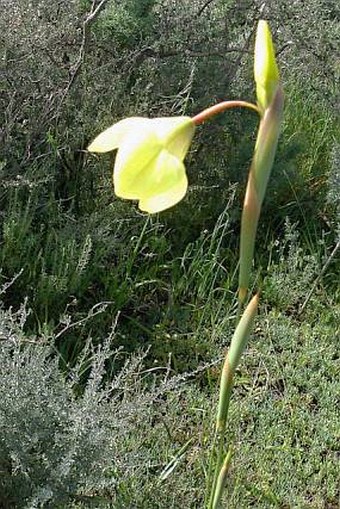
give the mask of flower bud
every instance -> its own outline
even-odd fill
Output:
[[[268,23],[264,20],[260,20],[258,24],[255,45],[254,68],[254,76],[256,84],[257,102],[262,111],[265,111],[271,103],[275,95],[279,82],[279,73],[275,57],[275,53]]]

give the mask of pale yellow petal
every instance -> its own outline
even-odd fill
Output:
[[[119,149],[116,159],[114,168],[113,177],[115,192],[119,197],[130,199],[135,199],[140,196],[146,185],[151,181],[144,176],[150,173],[155,165],[162,150],[162,147],[150,124],[146,124],[143,129],[134,131],[126,137]]]
[[[153,196],[149,198],[141,199],[139,202],[139,206],[140,210],[150,213],[157,213],[165,210],[175,205],[183,199],[187,191],[188,183],[186,177],[173,188],[165,192],[158,195]]]
[[[113,125],[99,134],[89,146],[87,151],[101,153],[111,151],[117,149],[127,135],[135,130],[137,131],[144,128],[145,124],[149,122],[149,119],[138,117],[133,117],[124,119]]]
[[[170,154],[164,152],[155,166],[158,173],[158,178],[151,181],[149,185],[145,187],[143,192],[140,197],[139,206],[141,210],[151,213],[156,213],[171,207],[183,199],[186,193],[188,185],[184,164],[178,159]]]
[[[180,159],[183,160],[190,146],[195,130],[195,125],[190,117],[183,116],[179,117],[169,117],[153,119],[152,120],[154,127],[156,133],[164,147],[171,153]]]
[[[176,157],[169,153],[165,150],[161,150],[139,171],[135,175],[132,180],[131,173],[127,174],[126,170],[122,171],[121,176],[121,183],[116,177],[116,195],[126,198],[135,199],[137,195],[139,199],[148,198],[156,194],[162,193],[175,186],[182,180],[185,169],[183,163]],[[129,181],[126,180],[129,175]]]

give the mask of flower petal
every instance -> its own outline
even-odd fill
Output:
[[[182,162],[189,148],[195,129],[195,125],[190,117],[180,117],[153,119],[133,117],[119,122],[100,134],[89,147],[89,151],[104,152],[118,148],[113,174],[114,187],[116,195],[123,198],[140,200],[141,209],[151,212],[157,212],[170,207],[182,199],[186,192],[188,184],[184,166]]]
[[[180,159],[183,160],[190,146],[195,130],[195,125],[190,117],[181,116],[179,117],[169,117],[153,119],[152,120],[154,127],[156,133],[164,147],[171,153]]]
[[[150,213],[157,213],[165,210],[170,208],[175,205],[183,199],[187,191],[187,180],[186,178],[175,187],[171,189],[164,193],[154,196],[150,198],[143,199],[139,201],[139,206],[140,210]]]
[[[163,151],[157,162],[155,171],[159,173],[158,183],[155,179],[148,187],[148,191],[144,193],[140,196],[139,207],[141,210],[151,213],[156,213],[171,207],[183,199],[187,191],[188,184],[184,164],[176,157]]]
[[[180,182],[185,174],[185,168],[183,163],[176,157],[164,150],[162,150],[153,164],[149,166],[139,173],[134,183],[134,184],[139,190],[139,194],[140,198],[147,198],[162,193],[175,186]]]
[[[126,137],[120,147],[116,158],[113,175],[114,186],[117,196],[128,199],[138,199],[143,192],[145,192],[145,187],[149,185],[150,179],[146,178],[150,173],[156,164],[158,158],[163,149],[150,123],[144,125],[142,130],[135,130]]]
[[[117,149],[129,132],[136,130],[144,129],[145,122],[149,123],[149,119],[138,117],[133,117],[124,119],[113,125],[99,134],[89,146],[87,151],[93,152],[97,152],[101,153],[111,151]]]

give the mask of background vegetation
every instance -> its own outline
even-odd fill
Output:
[[[339,392],[339,260],[337,253],[340,225],[339,161],[339,94],[340,62],[336,52],[340,34],[340,9],[336,0],[285,1],[93,0],[46,1],[2,0],[0,19],[1,82],[0,179],[0,358],[2,375],[0,385],[0,507],[64,507],[167,508],[201,507],[215,404],[219,362],[233,332],[240,208],[256,130],[256,117],[246,110],[227,113],[199,132],[187,161],[190,185],[188,196],[179,206],[158,216],[146,217],[131,204],[115,199],[111,186],[112,156],[97,158],[86,153],[86,145],[99,131],[123,117],[135,114],[149,116],[192,114],[223,98],[253,99],[252,58],[255,26],[261,16],[271,21],[286,97],[285,122],[261,220],[256,256],[260,270],[253,279],[262,286],[262,306],[254,338],[239,372],[231,410],[230,440],[235,443],[235,454],[228,487],[229,507],[332,508],[340,506],[337,470],[339,427],[335,417]],[[163,471],[190,438],[191,442],[172,470]]]

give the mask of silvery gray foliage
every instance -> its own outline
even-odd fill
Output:
[[[25,305],[17,312],[4,310],[0,302],[0,507],[17,509],[87,507],[108,507],[131,508],[131,500],[136,500],[136,507],[147,507],[150,489],[158,501],[157,507],[165,507],[176,483],[176,475],[169,482],[168,492],[158,481],[158,476],[168,462],[169,452],[178,450],[189,437],[190,428],[200,426],[202,409],[210,406],[211,402],[188,387],[185,375],[170,378],[165,366],[165,376],[154,378],[153,374],[157,369],[146,370],[142,368],[144,358],[142,354],[128,360],[122,369],[107,383],[107,368],[121,352],[112,350],[114,332],[107,338],[101,347],[94,348],[90,340],[76,366],[66,373],[60,369],[60,359],[52,347],[53,338],[28,337],[23,330],[27,312]],[[186,475],[176,496],[182,503],[193,490],[201,491],[200,483],[194,487],[190,475]],[[189,406],[197,406],[200,410],[190,418],[179,410],[179,400],[185,400]],[[177,434],[182,438],[177,444]]]
[[[58,359],[46,344],[38,342],[37,338],[26,339],[24,343],[15,329],[15,320],[11,314],[1,311],[0,328],[1,341],[0,346],[1,378],[0,389],[0,419],[1,439],[0,444],[1,502],[6,507],[39,507],[48,502],[54,506],[64,502],[77,493],[94,488],[114,485],[115,479],[113,474],[117,421],[114,410],[115,403],[108,401],[110,388],[101,388],[104,362],[108,354],[108,350],[100,352],[92,364],[91,374],[82,396],[77,398],[75,392],[79,382],[80,364],[66,380],[58,367]]]
[[[139,360],[131,362],[112,383],[104,385],[104,366],[110,355],[110,344],[113,337],[108,338],[104,346],[94,352],[89,342],[84,357],[67,377],[59,370],[59,358],[43,340],[23,337],[21,319],[23,309],[17,315],[0,309],[0,354],[1,372],[0,395],[0,427],[1,431],[0,446],[0,507],[62,507],[70,500],[85,493],[92,494],[105,489],[113,490],[116,482],[115,472],[119,471],[122,459],[117,451],[118,443],[123,443],[125,435],[131,428],[131,399],[126,390],[126,384],[132,387],[128,381],[137,370]],[[89,357],[92,352],[90,375],[81,395],[79,397],[80,380],[83,375],[84,359]]]

